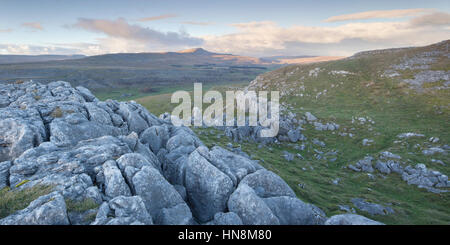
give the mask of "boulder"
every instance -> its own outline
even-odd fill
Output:
[[[156,220],[156,223],[162,225],[190,225],[194,224],[193,218],[189,207],[186,203],[182,203],[170,208],[163,208],[158,216]]]
[[[263,198],[264,201],[278,219],[281,225],[321,225],[326,221],[326,216],[324,212],[315,206],[310,204],[307,204],[296,198],[284,196],[277,197]]]
[[[241,183],[235,191],[231,195],[228,201],[228,210],[237,214],[241,218],[243,225],[279,225],[280,223],[279,219],[275,215],[272,211],[267,205],[254,191],[254,190],[244,183]]]
[[[27,122],[23,119],[13,118],[0,119],[0,162],[3,161],[12,160],[18,157],[27,150],[37,146],[44,141],[44,139],[41,133],[41,128]],[[36,119],[42,124],[42,130],[44,127],[40,119]],[[1,110],[0,113],[4,113]]]
[[[152,217],[158,217],[163,208],[171,208],[181,204],[185,203],[182,198],[172,185],[168,183],[166,179],[155,169],[151,167],[144,166],[140,171],[136,173],[132,179],[132,183],[134,187],[136,194],[142,197],[143,200],[148,211]]]
[[[141,135],[140,137],[141,143],[145,144],[149,144],[149,146],[153,153],[157,154],[159,150],[166,145],[167,141],[169,138],[169,134],[168,129],[162,126],[152,126],[144,131]]]
[[[225,210],[228,198],[234,189],[233,181],[229,177],[214,166],[203,157],[198,150],[192,152],[189,156],[186,168],[185,184],[188,200],[191,205],[192,211],[195,217],[201,222],[205,222],[211,220],[215,213],[222,212]]]
[[[254,190],[257,195],[263,198],[272,197],[283,196],[296,197],[294,192],[279,176],[272,172],[265,169],[262,169],[248,175],[242,180],[240,184],[244,184],[250,187]]]
[[[384,225],[384,224],[367,218],[363,216],[354,214],[339,214],[341,215],[337,215],[330,217],[327,221],[326,219],[325,225]]]
[[[356,206],[356,208],[362,211],[364,211],[372,215],[385,215],[394,213],[394,211],[393,209],[389,207],[385,207],[379,204],[378,204],[367,202],[364,199],[360,198],[354,198],[350,201]]]
[[[116,218],[120,218],[129,217],[133,219],[132,223],[133,222],[137,221],[143,224],[149,225],[153,224],[152,218],[148,212],[144,203],[141,197],[139,196],[125,197],[127,196],[118,196],[111,200],[109,204],[110,209],[114,212]]]

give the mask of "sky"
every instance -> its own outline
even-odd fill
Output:
[[[395,0],[362,1],[308,0],[228,0],[224,1],[202,0],[93,0],[0,0],[0,54],[74,54],[95,55],[109,53],[124,53],[177,51],[185,49],[200,47],[212,52],[261,57],[280,55],[309,55],[348,56],[360,51],[375,49],[426,45],[444,40],[450,39],[450,4],[448,0]]]

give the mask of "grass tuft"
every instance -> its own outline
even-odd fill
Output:
[[[30,203],[36,199],[41,196],[46,195],[52,192],[53,187],[51,186],[36,185],[36,186],[27,189],[19,190],[10,190],[8,187],[0,190],[0,219],[8,216],[19,210],[26,208]]]

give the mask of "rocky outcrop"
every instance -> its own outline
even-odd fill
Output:
[[[325,225],[382,225],[384,224],[367,218],[360,215],[352,214],[342,214],[340,215],[336,215],[329,218],[325,223]]]
[[[255,161],[217,146],[208,149],[190,128],[184,127],[175,127],[168,120],[157,118],[135,102],[100,101],[88,90],[82,87],[72,88],[68,83],[58,81],[46,85],[30,82],[19,84],[0,84],[0,187],[10,187],[11,191],[28,188],[38,185],[49,185],[54,189],[51,194],[39,197],[26,208],[0,220],[0,224],[77,224],[81,216],[96,212],[95,219],[91,224],[104,225],[128,224],[132,225],[143,224],[218,224],[222,225],[251,224],[323,224],[326,218],[324,213],[319,208],[298,199],[292,190],[279,176],[265,169]],[[99,205],[98,209],[91,209],[80,215],[66,209],[65,200],[82,201],[89,198]],[[302,137],[298,133],[286,131],[288,140],[295,141]]]
[[[389,175],[387,174],[395,173],[401,176],[402,180],[406,182],[410,185],[415,185],[418,187],[434,193],[441,193],[448,192],[445,188],[450,188],[450,182],[447,175],[445,175],[438,171],[428,169],[425,164],[420,163],[414,166],[408,165],[405,167],[401,160],[400,156],[387,151],[385,151],[380,153],[377,160],[370,156],[367,156],[363,159],[359,160],[355,165],[351,164],[346,167],[357,172],[365,172],[372,173],[376,170],[382,174]],[[408,133],[406,134],[402,134],[402,137],[417,137],[417,134]],[[374,167],[373,166],[374,159],[376,161]],[[369,175],[373,177],[370,173]]]

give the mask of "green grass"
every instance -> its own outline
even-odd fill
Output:
[[[288,145],[270,145],[271,151],[266,148],[258,148],[256,144],[248,143],[239,144],[243,150],[255,159],[263,159],[260,164],[281,176],[295,192],[300,199],[316,205],[325,211],[328,216],[344,213],[338,209],[338,205],[346,205],[353,206],[350,200],[356,197],[361,197],[373,202],[382,204],[391,203],[395,213],[387,216],[372,216],[366,213],[362,214],[376,220],[389,224],[450,224],[450,211],[448,205],[450,201],[450,195],[446,193],[440,195],[427,192],[416,187],[408,185],[395,173],[388,175],[386,179],[377,178],[373,181],[364,173],[356,173],[343,167],[363,157],[365,154],[377,150],[371,149],[364,151],[357,148],[351,140],[339,139],[331,133],[318,135],[310,134],[314,131],[307,130],[306,136],[310,139],[316,137],[325,141],[327,145],[324,149],[307,143],[306,151],[298,151],[293,148],[294,144]],[[204,131],[199,136],[207,146],[219,145],[225,148],[229,141],[226,137],[216,138],[216,134],[208,135],[210,129],[195,128],[195,131]],[[313,149],[317,149],[326,152],[331,148],[339,150],[338,160],[334,163],[315,159]],[[287,162],[283,157],[283,151],[302,154],[305,160],[300,160],[297,156],[293,162]],[[434,165],[429,166],[448,174],[448,169]],[[330,183],[337,178],[342,179],[337,186]],[[392,151],[403,156],[407,155],[406,151]],[[306,186],[302,189],[299,184]]]
[[[20,190],[11,190],[7,188],[0,190],[0,219],[12,214],[17,211],[25,208],[34,200],[41,196],[49,194],[52,190],[51,186],[37,185],[31,188]]]
[[[99,207],[99,205],[89,198],[87,198],[81,201],[75,201],[68,199],[66,201],[67,212],[79,212],[81,213],[91,209],[94,209]]]
[[[159,115],[165,112],[171,112],[179,104],[171,104],[171,93],[167,93],[165,94],[160,94],[152,95],[140,98],[139,97],[136,101],[141,104],[145,107],[152,113],[156,115]],[[209,90],[214,90],[223,92],[223,91],[227,90],[231,87],[232,88],[242,88],[249,83],[236,83],[238,84],[214,85],[203,85],[203,94]],[[179,90],[184,90],[190,92],[192,101],[193,99],[192,93],[193,89],[193,85],[191,86],[183,88]],[[204,103],[204,107],[208,106],[209,104]],[[224,104],[225,102],[225,95],[223,94]]]

